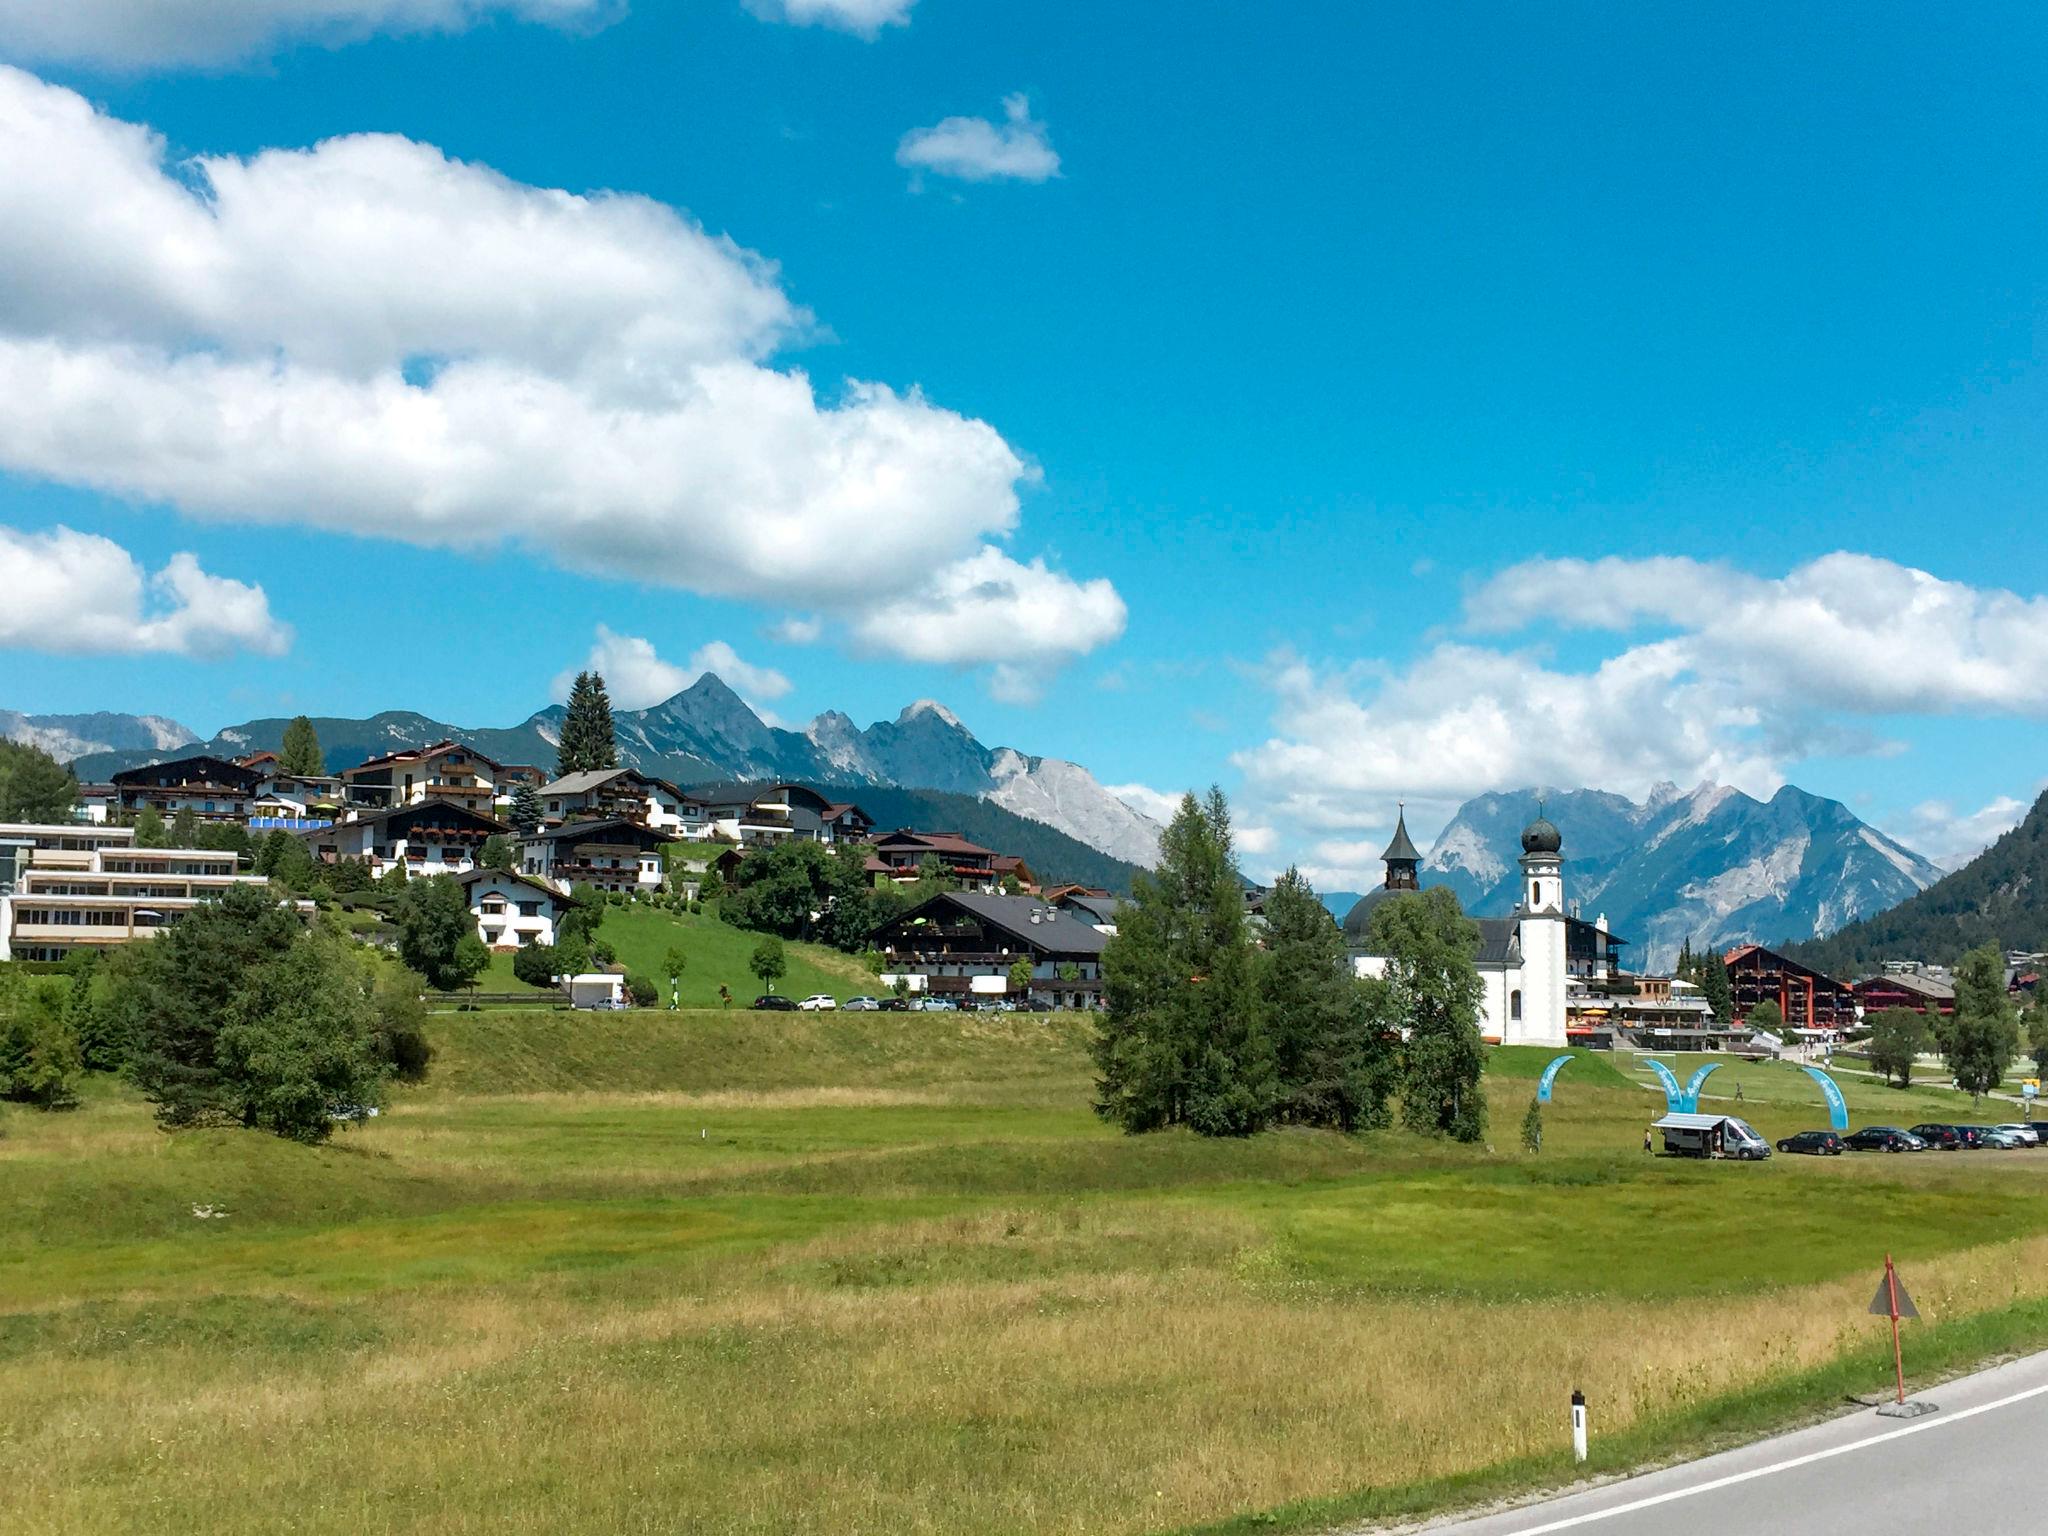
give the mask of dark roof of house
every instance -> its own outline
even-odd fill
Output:
[[[1130,903],[1120,897],[1070,893],[1059,898],[1054,904],[1062,908],[1072,907],[1088,915],[1093,922],[1114,925],[1118,922],[1118,914]]]
[[[1911,973],[1889,973],[1868,978],[1855,984],[1857,991],[1874,990],[1889,987],[1937,1001],[1954,1001],[1955,990],[1952,984],[1930,976]]]
[[[1512,917],[1496,919],[1473,919],[1480,930],[1480,942],[1473,961],[1478,964],[1508,964],[1519,958],[1518,937],[1518,919]]]
[[[1087,922],[1049,907],[1040,898],[960,891],[943,893],[875,929],[876,934],[899,927],[937,907],[953,907],[1041,952],[1051,955],[1099,957],[1111,938]]]
[[[495,769],[503,766],[483,752],[453,739],[445,739],[425,746],[406,749],[374,757],[343,771],[343,777],[369,768],[404,762],[419,762],[454,751],[463,751]]]
[[[336,822],[328,826],[297,834],[305,838],[333,837],[338,833],[353,829],[379,826],[401,818],[436,813],[470,823],[471,829],[506,835],[513,834],[513,827],[455,801],[436,798],[362,814],[348,820]]]
[[[189,770],[191,775],[207,775],[203,781],[189,776],[186,782],[210,782],[230,787],[243,786],[253,788],[264,776],[258,771],[213,755],[200,754],[121,771],[111,775],[111,783],[117,787],[166,787],[166,776]]]
[[[877,848],[905,842],[932,852],[996,857],[993,851],[974,843],[957,833],[945,832],[924,833],[905,829],[900,829],[872,840]]]
[[[572,899],[542,879],[522,872],[478,867],[454,876],[458,884],[467,887],[482,881],[505,880],[528,886],[559,902],[572,905]]]

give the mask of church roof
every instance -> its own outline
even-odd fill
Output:
[[[1521,836],[1521,844],[1525,853],[1541,853],[1556,854],[1561,851],[1561,834],[1554,824],[1539,814],[1538,818],[1527,826]]]
[[[1412,842],[1405,826],[1405,809],[1397,815],[1397,825],[1392,840],[1382,855],[1382,860],[1389,863],[1398,862],[1420,862],[1422,856]]]

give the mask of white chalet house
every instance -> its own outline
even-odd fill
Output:
[[[602,820],[623,819],[680,836],[701,835],[706,824],[705,807],[691,799],[672,783],[642,774],[630,768],[611,768],[570,773],[543,786],[539,791],[544,818],[554,823],[581,816]]]
[[[558,921],[571,904],[565,894],[540,878],[516,872],[477,868],[457,877],[477,926],[479,939],[493,950],[514,950],[536,944],[551,945],[555,943]]]
[[[623,819],[578,821],[536,831],[520,839],[521,871],[564,887],[588,883],[606,891],[659,891],[664,880],[663,849],[676,840],[666,832]]]
[[[365,813],[301,834],[316,862],[356,859],[365,861],[373,874],[382,875],[394,867],[404,867],[410,875],[462,874],[474,867],[483,843],[491,836],[513,837],[513,828],[465,805],[437,798],[425,799],[391,809]]]

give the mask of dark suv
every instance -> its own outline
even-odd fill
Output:
[[[795,1011],[799,1008],[796,1001],[788,997],[775,994],[765,994],[756,998],[751,1005],[752,1009],[762,1011]]]
[[[1951,1124],[1925,1123],[1911,1128],[1913,1134],[1928,1142],[1932,1147],[1943,1150],[1960,1150],[1967,1144],[1961,1128]]]
[[[1845,1149],[1842,1139],[1834,1132],[1817,1130],[1798,1133],[1775,1143],[1779,1152],[1828,1156],[1842,1154]]]

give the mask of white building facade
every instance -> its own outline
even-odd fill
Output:
[[[1513,916],[1500,919],[1474,919],[1481,936],[1475,963],[1482,985],[1480,1033],[1488,1043],[1563,1048],[1567,1043],[1567,935],[1570,918],[1565,904],[1560,835],[1556,827],[1541,816],[1522,832],[1520,902]],[[1374,953],[1369,932],[1372,912],[1382,901],[1419,888],[1420,855],[1407,835],[1403,815],[1385,855],[1387,874],[1384,887],[1361,898],[1343,922],[1355,974],[1364,977],[1384,977],[1388,967],[1387,956]]]

